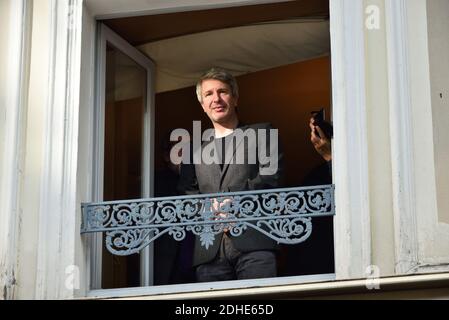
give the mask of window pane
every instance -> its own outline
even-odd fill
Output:
[[[113,200],[141,198],[142,190],[143,129],[144,109],[146,101],[146,70],[130,58],[108,43],[106,54],[105,132],[104,167],[104,201]],[[103,250],[103,267],[102,288],[126,287],[139,285],[139,255],[134,255],[127,257],[112,256],[109,252]]]

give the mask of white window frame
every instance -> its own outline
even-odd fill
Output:
[[[364,9],[362,2],[350,0],[331,0],[330,5],[330,27],[331,35],[333,108],[335,135],[333,153],[336,210],[334,227],[336,275],[336,279],[361,278],[365,277],[365,267],[369,265],[371,257],[369,205],[368,170],[365,94]],[[69,62],[68,72],[72,78],[67,84],[67,91],[71,93],[67,98],[64,90],[60,92],[53,88],[54,97],[66,98],[66,102],[72,109],[80,105],[79,98],[84,99],[83,92],[80,88],[81,80],[88,80],[94,77],[92,70],[79,75],[81,55],[91,55],[93,42],[85,39],[83,46],[80,36],[83,25],[91,22],[85,20],[93,18],[86,15],[84,20],[80,18],[74,19],[72,28],[66,36],[56,40],[55,47],[60,43],[67,44],[69,55],[58,55],[57,59]],[[57,199],[47,201],[51,212],[67,212],[67,214],[44,217],[41,221],[42,225],[63,225],[68,221],[77,225],[69,232],[76,231],[71,236],[84,246],[87,245],[79,233],[80,215],[80,202],[93,202],[93,187],[87,183],[92,192],[90,195],[76,190],[77,171],[61,171],[63,181],[68,180],[73,188],[63,189],[62,200],[66,197],[71,200],[69,205],[58,208],[51,207],[50,203],[59,203]],[[176,286],[176,292],[206,290],[217,288],[244,288],[250,286],[280,285],[288,283],[302,283],[306,281],[327,281],[335,278],[334,274],[320,279],[299,277],[251,280]],[[73,294],[81,296],[107,296],[116,295],[115,291],[88,291],[91,282],[88,249],[80,249],[72,240],[68,242],[73,245],[74,258],[66,260],[82,265],[81,278],[85,280],[83,288]],[[61,163],[69,163],[76,164],[78,153],[87,151],[78,149],[77,134],[73,134],[64,151],[68,158],[56,159]],[[138,288],[139,294],[151,294],[168,292],[173,286]],[[70,0],[70,9],[76,13],[75,17],[79,17],[83,11],[83,3],[79,0]],[[75,117],[66,118],[69,133],[78,128],[78,113],[74,112]],[[54,280],[64,293],[64,277]],[[133,294],[133,289],[121,289],[119,294],[128,295]],[[58,20],[73,18],[69,15],[58,14]],[[57,137],[59,132],[50,130],[48,137]],[[46,167],[49,172],[53,162],[46,160]],[[191,6],[197,9],[208,8],[204,5]],[[186,9],[180,0],[179,5],[180,11]],[[61,262],[59,270],[64,270],[66,263]],[[215,7],[227,5],[222,0]],[[93,114],[89,114],[87,120],[93,121]],[[69,11],[68,5],[60,9]],[[54,239],[59,244],[64,239]],[[51,65],[56,68],[58,60]],[[92,168],[85,169],[92,174]],[[85,36],[94,37],[92,33]],[[170,7],[171,12],[177,11]],[[77,214],[73,217],[75,210]]]
[[[198,290],[240,288],[257,286],[326,281],[337,279],[358,278],[364,277],[366,267],[370,265],[371,253],[370,232],[367,147],[368,143],[366,127],[365,92],[364,15],[364,7],[362,2],[344,1],[331,1],[331,13],[332,69],[333,107],[335,133],[333,163],[338,163],[334,168],[334,180],[337,187],[335,197],[337,212],[335,220],[335,256],[336,274],[276,278],[260,280],[253,280],[218,282],[203,284],[186,284],[175,288],[171,286],[145,287],[133,289],[101,290],[94,290],[89,292],[89,296],[130,295],[151,294],[194,291]],[[349,7],[353,10],[349,16],[345,11]],[[345,63],[349,57],[352,64]]]
[[[366,267],[371,265],[371,239],[368,166],[368,140],[366,120],[367,115],[366,104],[365,71],[364,5],[363,1],[339,0],[331,0],[330,6],[331,59],[332,71],[332,95],[334,132],[333,147],[333,171],[334,175],[336,214],[334,222],[335,270],[337,279],[364,278],[366,274]]]
[[[146,101],[144,109],[142,167],[142,191],[141,198],[150,198],[153,194],[153,182],[154,178],[152,172],[154,157],[154,101],[155,67],[152,61],[102,23],[98,23],[97,45],[97,60],[96,103],[94,115],[95,119],[94,133],[94,158],[93,162],[94,168],[93,201],[103,201],[104,161],[104,137],[105,131],[104,122],[105,118],[106,56],[106,47],[108,43],[133,60],[147,72],[146,87]],[[93,262],[91,269],[91,288],[101,289],[102,269],[102,260],[103,240],[101,234],[93,234],[92,239],[91,261]],[[140,253],[140,282],[142,286],[148,286],[152,284],[153,280],[153,267],[150,263],[150,258],[153,254],[153,246],[152,244],[144,248]]]
[[[365,114],[364,31],[364,8],[362,2],[344,1],[331,1],[331,9],[332,75],[334,126],[335,130],[334,149],[334,170],[334,179],[336,186],[336,192],[335,197],[337,213],[335,220],[335,255],[336,275],[337,279],[359,278],[364,276],[366,266],[370,265],[371,249],[370,241],[368,173],[367,144],[368,145]],[[132,289],[128,288],[113,290],[90,290],[88,296],[97,297],[153,294],[196,291],[215,289],[224,289],[312,282],[335,280],[335,274],[320,275],[277,278],[258,280],[253,280],[218,282],[202,284],[189,284],[173,286],[144,287]],[[350,64],[345,62],[349,60]]]
[[[131,294],[136,295],[199,291],[211,288],[217,290],[221,289],[240,288],[260,286],[289,284],[293,282],[305,283],[310,282],[335,280],[335,274],[323,274],[306,276],[273,278],[272,279],[218,282],[199,284],[172,285],[152,287],[152,267],[149,261],[153,253],[153,243],[144,249],[145,253],[141,254],[141,276],[144,277],[140,288],[101,289],[102,260],[103,240],[101,234],[95,234],[90,236],[92,240],[91,260],[93,264],[91,268],[91,282],[89,296],[95,297],[126,296]],[[122,52],[141,64],[149,60],[105,25],[99,22],[98,26],[97,73],[97,95],[94,132],[95,139],[94,144],[94,169],[93,202],[103,201],[103,188],[104,138],[105,100],[104,102],[106,63],[105,49],[106,43],[110,43]],[[147,121],[154,122],[154,104],[148,106]],[[145,148],[145,158],[150,158],[149,152],[154,147]],[[149,181],[149,166],[146,171],[145,180]],[[152,130],[144,130],[153,136]],[[154,68],[152,62],[147,68]],[[148,193],[141,198],[150,197]],[[153,95],[153,91],[149,89],[149,94]],[[151,158],[155,154],[151,152]]]
[[[40,190],[36,229],[39,234],[35,274],[35,298],[68,298],[77,296],[114,295],[131,295],[137,293],[132,289],[103,292],[89,291],[91,282],[90,255],[85,235],[80,236],[81,202],[93,202],[93,139],[94,119],[95,19],[84,5],[88,2],[97,0],[53,0],[45,2],[47,9],[49,35],[46,49],[49,56],[44,96],[47,100],[43,108],[45,129]],[[392,148],[392,164],[396,273],[434,271],[440,261],[434,261],[429,243],[425,243],[427,234],[435,236],[447,233],[448,226],[438,223],[435,193],[426,189],[435,186],[432,141],[431,101],[428,74],[426,22],[423,18],[426,9],[423,0],[392,0],[385,2],[389,68],[390,119]],[[330,15],[333,111],[335,132],[333,169],[336,188],[335,245],[336,279],[365,278],[365,267],[371,265],[371,237],[368,174],[368,164],[365,94],[364,10],[363,1],[345,0],[330,0]],[[3,196],[9,197],[2,207],[14,210],[20,171],[12,165],[23,142],[19,131],[24,122],[17,113],[23,108],[21,100],[12,96],[21,95],[17,76],[10,74],[12,85],[10,109],[16,108],[6,129],[11,138],[4,147],[12,151],[2,166],[13,169],[9,175],[1,178],[12,180],[12,190]],[[1,227],[9,232],[9,238],[2,247],[2,255],[9,255],[6,260],[8,274],[17,274],[14,240],[24,237],[21,241],[37,241],[31,236],[20,232],[16,218],[9,209],[0,214]],[[182,0],[168,3],[158,2],[157,7],[147,9],[144,14],[171,12],[212,8],[209,1]],[[200,285],[190,287],[178,286],[176,292],[208,290],[222,286],[246,288],[252,282],[232,282]],[[72,266],[79,267],[80,288],[67,286],[67,275],[63,272]],[[294,277],[257,281],[257,288],[276,283],[302,283],[308,279]],[[222,0],[211,0],[213,7],[228,7],[230,2]],[[16,57],[26,57],[27,46],[18,45]],[[266,3],[275,1],[245,1],[235,0],[234,5]],[[156,288],[144,287],[138,294],[156,294]],[[158,293],[168,292],[174,287],[160,286]],[[112,12],[97,12],[96,16],[107,15]],[[2,188],[10,188],[3,179]],[[10,69],[18,68],[16,60]],[[31,29],[29,22],[24,30]],[[126,2],[128,13],[132,10]]]

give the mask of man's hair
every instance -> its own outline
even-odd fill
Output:
[[[235,78],[232,74],[225,70],[220,68],[212,68],[204,73],[200,78],[197,83],[196,87],[196,91],[197,97],[199,102],[202,103],[202,82],[209,79],[218,80],[230,86],[232,97],[238,97],[238,87],[237,82]]]

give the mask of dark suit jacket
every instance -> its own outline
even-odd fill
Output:
[[[244,164],[236,164],[235,157],[231,164],[226,162],[221,170],[219,163],[207,164],[182,165],[180,182],[178,187],[180,192],[184,194],[199,194],[226,192],[234,192],[250,190],[269,189],[281,187],[281,182],[283,170],[283,154],[281,150],[280,143],[278,143],[278,159],[277,170],[270,175],[261,174],[261,169],[269,165],[262,165],[259,161],[259,150],[256,143],[257,153],[257,163],[249,164],[246,156]],[[278,250],[278,245],[274,241],[257,231],[249,227],[243,234],[237,237],[231,237],[234,247],[241,252],[246,252],[258,250]],[[209,262],[215,258],[219,248],[223,234],[217,235],[213,244],[207,249],[201,246],[198,236],[195,242],[193,265],[195,266]],[[270,138],[269,129],[273,129],[269,123],[260,123],[258,124],[239,126],[239,129],[244,131],[249,129],[262,130],[266,130],[266,137]],[[248,145],[243,140],[236,138],[236,150],[243,150],[247,154]],[[213,139],[202,144],[203,148],[214,141]],[[270,150],[268,146],[266,150]]]

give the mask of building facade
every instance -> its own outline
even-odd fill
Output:
[[[332,110],[334,130],[333,149],[333,182],[335,189],[334,243],[335,255],[335,275],[265,279],[254,284],[243,282],[180,286],[151,286],[151,275],[141,271],[142,287],[136,288],[101,289],[101,254],[97,244],[102,237],[81,233],[82,212],[80,204],[101,201],[104,157],[99,131],[105,129],[99,108],[106,99],[102,93],[102,67],[100,39],[108,39],[118,47],[123,39],[102,33],[102,20],[173,13],[283,3],[279,1],[213,1],[187,0],[172,2],[159,1],[45,0],[1,0],[0,5],[1,45],[0,56],[0,197],[0,291],[3,299],[61,299],[85,297],[195,298],[215,296],[308,297],[412,297],[449,298],[449,199],[445,196],[449,188],[449,174],[445,167],[449,154],[449,85],[449,3],[445,0],[333,0],[328,3],[329,20]],[[149,117],[143,152],[146,165],[143,175],[148,181],[142,192],[144,198],[152,195],[152,169],[154,165],[152,149],[155,119]],[[155,98],[150,84],[157,61],[154,65],[148,64],[147,103]],[[141,270],[150,270],[144,260]]]

